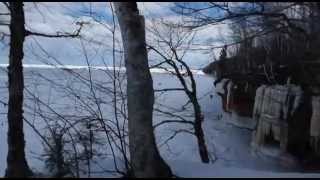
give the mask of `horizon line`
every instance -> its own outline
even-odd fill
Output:
[[[78,65],[58,65],[40,64],[23,64],[21,65],[25,68],[42,68],[47,69],[45,68],[54,69],[87,69],[91,68],[97,70],[112,70],[115,68],[112,66],[96,66]],[[161,68],[150,68],[150,72],[155,73],[169,73],[169,72]],[[202,70],[190,69],[192,73],[204,75],[205,74]],[[126,68],[124,67],[115,67],[116,70],[121,71],[126,71]],[[0,64],[0,67],[8,67],[9,64]],[[171,71],[174,71],[174,69],[169,68],[165,68]],[[179,71],[183,73],[187,72],[185,70],[183,70],[185,71]]]

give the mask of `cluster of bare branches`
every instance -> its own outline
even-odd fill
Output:
[[[73,171],[73,176],[79,177],[79,162],[82,159],[77,144],[87,144],[82,147],[85,158],[87,169],[81,171],[89,176],[94,172],[91,168],[90,161],[99,164],[94,158],[103,158],[102,152],[93,152],[92,147],[97,145],[92,145],[96,143],[101,146],[105,146],[107,154],[103,155],[107,157],[111,156],[114,162],[114,170],[110,170],[103,168],[103,172],[117,173],[124,176],[130,168],[128,157],[127,128],[126,99],[126,95],[123,91],[123,87],[125,78],[124,74],[116,70],[115,57],[116,59],[115,39],[116,25],[113,19],[113,26],[110,30],[113,38],[112,46],[113,56],[113,71],[110,71],[105,61],[105,69],[97,71],[92,69],[86,48],[83,41],[80,37],[79,40],[82,48],[82,52],[88,68],[83,71],[77,72],[77,70],[67,69],[57,69],[57,71],[65,71],[64,76],[71,76],[71,82],[66,84],[66,82],[57,83],[57,81],[37,73],[36,77],[42,78],[52,86],[56,92],[61,92],[60,96],[65,94],[68,95],[67,102],[74,102],[74,104],[67,104],[67,106],[61,108],[74,108],[76,113],[78,110],[80,114],[88,114],[79,116],[66,114],[54,113],[65,125],[61,130],[61,134],[69,137],[69,146],[73,147],[73,156],[80,156],[75,158]],[[111,107],[113,107],[113,115],[104,112]],[[49,116],[42,111],[37,114],[44,118]],[[47,107],[49,102],[45,103],[43,102],[42,107]],[[105,77],[101,80],[94,79],[94,77]],[[72,137],[79,137],[79,140],[72,140]],[[80,132],[84,129],[87,129],[87,132]],[[72,122],[65,124],[65,122],[72,120]],[[41,99],[33,99],[33,101],[38,101]],[[118,162],[119,157],[123,162]],[[53,133],[51,138],[56,137]],[[53,111],[55,108],[48,108]],[[56,58],[55,62],[60,62]],[[108,79],[108,81],[103,81],[103,79]],[[124,170],[121,166],[125,166]],[[49,130],[51,125],[48,125]],[[85,140],[89,140],[87,143]],[[106,140],[108,142],[102,142]]]
[[[296,37],[297,33],[303,37],[308,39],[312,38],[309,28],[305,28],[311,22],[304,17],[317,14],[315,9],[316,3],[300,2],[276,3],[272,2],[207,2],[205,3],[174,3],[176,4],[173,10],[184,17],[184,26],[191,29],[204,28],[211,25],[217,25],[225,23],[230,25],[235,24],[239,24],[243,22],[250,24],[250,27],[253,31],[249,37],[241,38],[240,40],[228,43],[227,46],[232,46],[243,43],[247,39],[251,39],[278,32],[289,35],[291,37]],[[266,26],[266,18],[269,22],[268,26]],[[210,47],[213,48],[223,48],[221,47]]]
[[[63,81],[60,83],[36,71],[33,72],[32,78],[39,78],[37,80],[47,82],[43,85],[49,86],[53,94],[48,94],[48,101],[45,100],[35,92],[42,91],[44,87],[29,89],[28,85],[23,88],[26,93],[24,98],[27,102],[24,105],[25,114],[29,117],[33,117],[33,121],[24,117],[23,119],[39,136],[45,145],[48,167],[53,170],[53,176],[62,177],[66,175],[77,177],[82,173],[91,175],[91,169],[90,161],[93,161],[94,156],[101,158],[101,152],[94,152],[94,146],[101,143],[101,137],[104,133],[106,137],[107,143],[103,142],[110,150],[106,150],[108,158],[110,152],[114,162],[115,168],[114,172],[124,175],[127,173],[119,167],[118,157],[120,153],[126,169],[129,170],[129,163],[127,155],[127,142],[126,138],[127,134],[126,96],[122,89],[125,76],[116,70],[115,58],[115,40],[116,24],[113,16],[113,26],[110,30],[113,38],[112,46],[113,56],[113,73],[107,68],[102,72],[106,78],[112,80],[109,82],[94,81],[88,54],[82,39],[81,34],[82,27],[87,23],[82,22],[78,22],[79,28],[72,33],[65,33],[47,34],[30,31],[24,28],[24,21],[20,21],[22,26],[17,26],[15,17],[20,18],[24,18],[22,3],[4,3],[8,8],[10,13],[0,15],[12,15],[10,26],[16,26],[15,30],[23,35],[22,44],[26,36],[38,36],[50,38],[75,38],[79,39],[88,68],[87,75],[83,75],[83,72],[78,72],[75,70],[57,68],[56,71],[63,71],[64,76],[72,76],[72,82],[67,82]],[[109,114],[103,113],[105,107],[111,104],[114,108],[114,117],[115,121],[106,118]],[[64,106],[62,102],[50,102],[49,100],[58,97],[67,95],[66,101],[75,103]],[[5,172],[7,177],[24,175],[11,171],[15,162],[12,164],[8,163],[9,171]],[[60,108],[65,109],[70,109],[72,108],[81,112],[79,116],[65,112],[62,113]],[[87,166],[87,170],[83,170],[79,165],[84,159]],[[20,63],[21,68],[12,70],[21,70],[20,74],[22,74],[22,61],[23,55],[20,59],[13,60]],[[38,44],[41,50],[46,56],[54,57]],[[21,38],[21,37],[11,30],[11,36]],[[10,59],[10,67],[16,67]],[[14,123],[12,119],[8,119],[9,124]],[[11,48],[15,48],[17,52],[16,44],[13,44]],[[83,85],[87,91],[79,89]],[[63,64],[56,59],[52,58],[59,64]],[[58,72],[54,77],[60,77]],[[98,97],[97,93],[105,95]],[[107,103],[106,99],[113,99]],[[15,168],[23,173],[20,168]],[[8,73],[15,74],[9,70]],[[43,128],[40,124],[45,124]],[[40,82],[33,82],[36,84]]]
[[[182,86],[181,88],[174,88],[156,89],[155,92],[160,93],[169,93],[173,91],[180,91],[185,93],[189,100],[180,108],[185,112],[187,111],[186,107],[191,104],[193,113],[191,115],[195,120],[187,120],[191,118],[186,118],[187,114],[180,115],[173,108],[169,108],[172,110],[167,110],[155,109],[156,112],[172,116],[170,117],[177,118],[177,120],[165,120],[155,125],[154,127],[169,123],[178,123],[190,125],[193,127],[189,130],[183,129],[179,129],[173,133],[174,134],[164,141],[165,143],[174,138],[178,133],[187,133],[193,135],[197,138],[199,152],[202,162],[209,163],[209,155],[205,141],[205,137],[203,132],[202,125],[204,118],[198,99],[196,82],[193,74],[188,64],[183,59],[187,53],[195,35],[195,32],[187,30],[182,26],[177,26],[163,21],[159,22],[153,22],[153,24],[149,30],[155,37],[155,43],[147,46],[150,52],[154,51],[159,58],[160,56],[160,63],[150,66],[163,69],[177,78]],[[182,45],[185,48],[179,49]],[[160,28],[164,28],[163,32]]]

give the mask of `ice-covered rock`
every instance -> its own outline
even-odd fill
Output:
[[[258,121],[260,117],[262,108],[262,105],[264,101],[263,100],[264,96],[264,92],[267,86],[263,85],[258,88],[257,87],[256,93],[254,105],[253,114],[253,119],[256,121]]]
[[[236,85],[231,81],[229,81],[227,85],[227,93],[226,91],[227,95],[226,109],[229,113],[230,111],[231,113],[233,101],[233,87]]]
[[[313,96],[312,99],[312,103],[313,111],[312,115],[311,120],[310,135],[314,137],[320,137],[320,106],[320,96]]]
[[[226,84],[227,83],[231,80],[228,79],[223,79],[218,83],[216,84],[215,91],[218,93],[224,93],[222,94],[226,93],[224,88]]]
[[[269,137],[279,142],[281,150],[286,151],[288,143],[288,118],[291,117],[298,107],[301,102],[301,98],[303,92],[299,86],[291,85],[277,85],[267,86],[263,85],[258,88],[256,92],[254,108],[253,113],[253,119],[257,122],[257,126],[253,136],[253,145],[258,146],[264,145],[266,142],[266,138]]]
[[[253,107],[254,102],[254,98],[252,98],[252,95],[255,91],[255,87],[246,82],[234,82],[229,79],[223,79],[218,83],[216,85],[216,90],[217,94],[221,97],[222,101],[222,107],[224,111],[224,119],[228,122],[239,127],[242,127],[250,129],[255,129],[255,122],[251,118]]]
[[[310,127],[311,145],[315,152],[319,155],[320,155],[320,142],[319,144],[320,136],[320,96],[313,96],[312,99],[312,114]]]

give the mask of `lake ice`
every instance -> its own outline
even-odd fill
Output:
[[[269,176],[294,177],[301,176],[305,178],[306,174],[301,174],[293,173],[296,169],[292,167],[285,167],[276,160],[261,154],[253,154],[250,150],[251,130],[236,127],[223,119],[229,117],[223,112],[220,97],[215,93],[215,89],[213,85],[213,77],[201,74],[194,74],[197,85],[198,97],[205,119],[203,125],[207,145],[212,157],[217,157],[217,160],[212,164],[202,164],[198,152],[197,142],[195,137],[186,133],[179,134],[166,145],[162,144],[164,140],[172,135],[173,131],[181,128],[190,129],[190,125],[172,123],[161,126],[155,130],[157,141],[161,154],[178,176],[187,177],[209,177],[218,176],[235,177],[239,176],[244,177],[248,176],[259,177]],[[75,69],[73,74],[66,70],[60,69],[25,68],[25,90],[24,115],[39,131],[44,133],[45,124],[40,116],[36,112],[40,109],[49,116],[56,117],[52,112],[54,111],[59,114],[63,115],[71,121],[76,117],[85,117],[97,111],[97,109],[90,98],[87,94],[91,92],[88,84],[84,84],[80,79],[89,79],[88,70],[84,69]],[[172,91],[164,93],[155,92],[155,103],[154,108],[169,111],[179,111],[178,115],[182,115],[192,120],[192,110],[190,105],[184,110],[180,109],[188,100],[184,92]],[[110,120],[114,119],[114,115],[112,105],[112,92],[107,91],[112,85],[110,77],[111,71],[107,72],[102,70],[93,70],[92,77],[97,89],[101,89],[96,94],[101,100],[103,110],[102,115]],[[41,138],[37,135],[31,127],[25,123],[26,153],[30,167],[36,170],[45,172],[43,160],[38,159],[39,155],[43,152],[43,146]],[[0,175],[3,175],[6,167],[6,159],[7,149],[6,136],[7,128],[6,117],[7,107],[1,103],[0,108]],[[154,89],[175,88],[181,87],[179,81],[175,76],[164,73],[152,73]],[[0,69],[0,101],[6,103],[7,101],[7,75],[4,68]],[[100,165],[107,169],[112,168],[113,164],[109,157],[105,159],[98,159],[100,166],[96,165],[93,162],[93,169],[101,172]],[[154,124],[171,118],[154,111]],[[84,102],[77,101],[77,95],[88,99],[86,107],[82,106]],[[99,177],[113,176],[113,174],[103,173],[91,175]],[[45,107],[43,104],[35,103],[34,98],[39,99],[49,107]],[[107,148],[97,147],[98,151],[108,151]],[[318,174],[308,174],[308,176],[315,177],[320,177]],[[87,107],[91,107],[90,111]]]

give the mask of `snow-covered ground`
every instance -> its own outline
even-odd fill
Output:
[[[166,125],[161,126],[155,130],[157,141],[161,154],[170,166],[176,175],[182,177],[320,177],[320,174],[308,174],[298,173],[298,167],[290,166],[285,166],[275,159],[262,154],[251,152],[250,146],[251,130],[235,127],[223,118],[229,117],[223,114],[220,97],[214,92],[213,78],[199,73],[195,77],[198,89],[198,95],[205,118],[203,125],[207,145],[212,158],[216,156],[217,160],[209,164],[205,164],[201,163],[198,151],[196,139],[194,136],[184,133],[179,134],[167,144],[162,144],[164,140],[172,135],[173,131],[182,128],[190,128],[188,125],[171,123]],[[75,86],[79,93],[83,93],[88,89],[84,86],[68,73],[59,69],[42,69],[29,67],[25,69],[25,87],[39,96],[39,98],[48,103],[57,112],[69,115],[85,115],[89,112],[74,107],[66,108],[65,107],[77,104],[66,91],[53,89],[51,80],[65,86],[63,87]],[[45,173],[43,160],[38,160],[39,154],[43,153],[43,146],[39,137],[28,125],[25,125],[26,151],[29,164],[33,169]],[[156,93],[156,101],[155,108],[168,111],[174,110],[179,111],[183,105],[187,102],[187,98],[183,92],[171,91],[163,94]],[[6,133],[7,129],[6,120],[6,106],[0,103],[0,175],[3,175],[6,167],[6,156],[7,152]],[[180,83],[174,76],[163,73],[153,73],[154,89],[175,88],[180,87]],[[26,109],[25,117],[35,124],[40,131],[44,124],[39,117],[32,115],[32,108],[36,109],[37,105],[33,103],[28,92],[25,92],[26,101],[25,103]],[[3,68],[0,71],[0,100],[7,103],[7,90],[6,86],[7,76]],[[113,162],[110,158],[104,159],[93,159],[99,163],[93,163],[92,169],[99,171],[103,168],[107,169],[113,166]],[[95,70],[93,73],[93,79],[106,84],[110,83],[107,75],[103,71]],[[169,118],[154,112],[154,124],[160,121]],[[111,106],[105,106],[102,112],[112,118],[112,110]],[[111,177],[113,174],[104,173],[94,173],[92,176],[101,177]],[[75,69],[76,72],[87,78],[87,69]],[[102,97],[106,102],[110,97],[98,92],[97,96]],[[39,77],[37,73],[42,74],[46,79]],[[186,111],[179,112],[185,115]],[[101,147],[101,151],[106,150]]]

